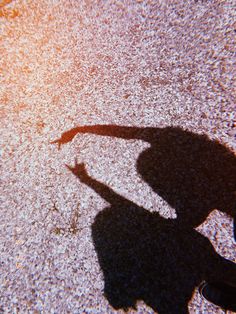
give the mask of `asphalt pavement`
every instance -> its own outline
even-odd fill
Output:
[[[236,262],[233,223],[236,179],[235,144],[235,65],[236,23],[235,4],[233,0],[172,0],[82,1],[26,0],[6,1],[0,0],[0,97],[1,139],[0,300],[0,313],[136,313],[225,313],[222,309],[204,300],[198,292],[198,287],[205,278],[233,278],[235,269],[231,270],[224,267],[225,259]]]

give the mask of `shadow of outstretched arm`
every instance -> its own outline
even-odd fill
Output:
[[[133,203],[133,202],[128,200],[117,193],[106,185],[96,180],[89,176],[86,170],[84,163],[82,163],[78,164],[76,160],[75,163],[74,167],[67,165],[66,166],[75,176],[79,178],[81,182],[85,184],[91,188],[104,199],[112,205],[122,204],[122,206],[126,205],[127,206],[138,206]]]
[[[84,133],[115,137],[129,140],[130,139],[139,139],[150,142],[153,137],[158,135],[161,129],[146,127],[148,128],[131,127],[112,125],[93,125],[89,126],[83,126],[77,127],[63,133],[60,138],[50,143],[56,143],[60,146],[69,142],[73,140],[74,137],[78,134],[84,134]]]

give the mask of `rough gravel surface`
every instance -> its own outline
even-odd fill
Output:
[[[69,143],[62,145],[60,150],[49,142],[59,138],[63,132],[80,125],[109,124],[125,126],[167,128],[176,127],[217,140],[233,152],[235,148],[235,126],[236,26],[235,1],[228,0],[116,1],[17,0],[13,1],[0,0],[0,72],[1,160],[0,281],[0,313],[123,313],[125,309],[114,309],[104,294],[104,277],[93,242],[91,228],[99,212],[110,204],[71,173],[65,164],[73,166],[76,158],[78,162],[84,162],[89,175],[98,181],[102,182],[130,201],[152,213],[156,212],[169,221],[177,217],[175,208],[153,190],[137,171],[136,159],[150,145],[141,139],[125,139],[100,136],[93,134],[79,134]],[[213,207],[206,220],[196,228],[198,233],[207,237],[221,256],[236,262],[232,217]],[[225,313],[222,309],[202,299],[196,286],[188,306],[189,313]],[[129,308],[129,313],[155,313],[153,308],[141,300],[137,302],[137,310]]]

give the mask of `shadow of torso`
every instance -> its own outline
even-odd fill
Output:
[[[193,229],[184,227],[178,224],[176,220],[165,220],[155,213],[151,213],[144,209],[134,205],[123,207],[121,203],[105,209],[98,214],[92,226],[92,234],[95,247],[104,276],[105,284],[104,292],[110,304],[116,309],[134,307],[137,300],[142,300],[153,309],[159,313],[188,313],[187,306],[194,290],[203,280],[220,278],[223,270],[232,274],[232,268],[236,271],[235,266],[218,255],[214,250],[209,240]]]

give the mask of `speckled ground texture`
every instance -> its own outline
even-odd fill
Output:
[[[150,212],[158,212],[163,218],[176,219],[176,212],[167,202],[153,191],[136,170],[136,161],[141,152],[149,145],[141,140],[127,140],[86,134],[78,135],[59,150],[57,146],[48,143],[60,137],[62,133],[78,125],[111,124],[129,126],[166,128],[173,125],[198,134],[205,134],[211,139],[217,139],[231,150],[235,150],[234,133],[234,120],[236,63],[235,46],[236,25],[235,4],[234,0],[142,1],[106,1],[26,0],[6,1],[0,0],[0,75],[1,143],[0,298],[0,313],[124,313],[122,309],[116,310],[111,306],[104,295],[104,280],[91,235],[91,227],[97,214],[109,204],[72,174],[64,164],[73,165],[76,157],[78,162],[84,162],[89,175]],[[212,212],[197,229],[199,233],[208,237],[218,253],[231,261],[236,261],[232,218],[212,207]],[[202,299],[196,288],[188,305],[189,313],[225,313],[222,309]],[[137,310],[129,308],[129,313],[155,313],[141,299],[137,304]]]

